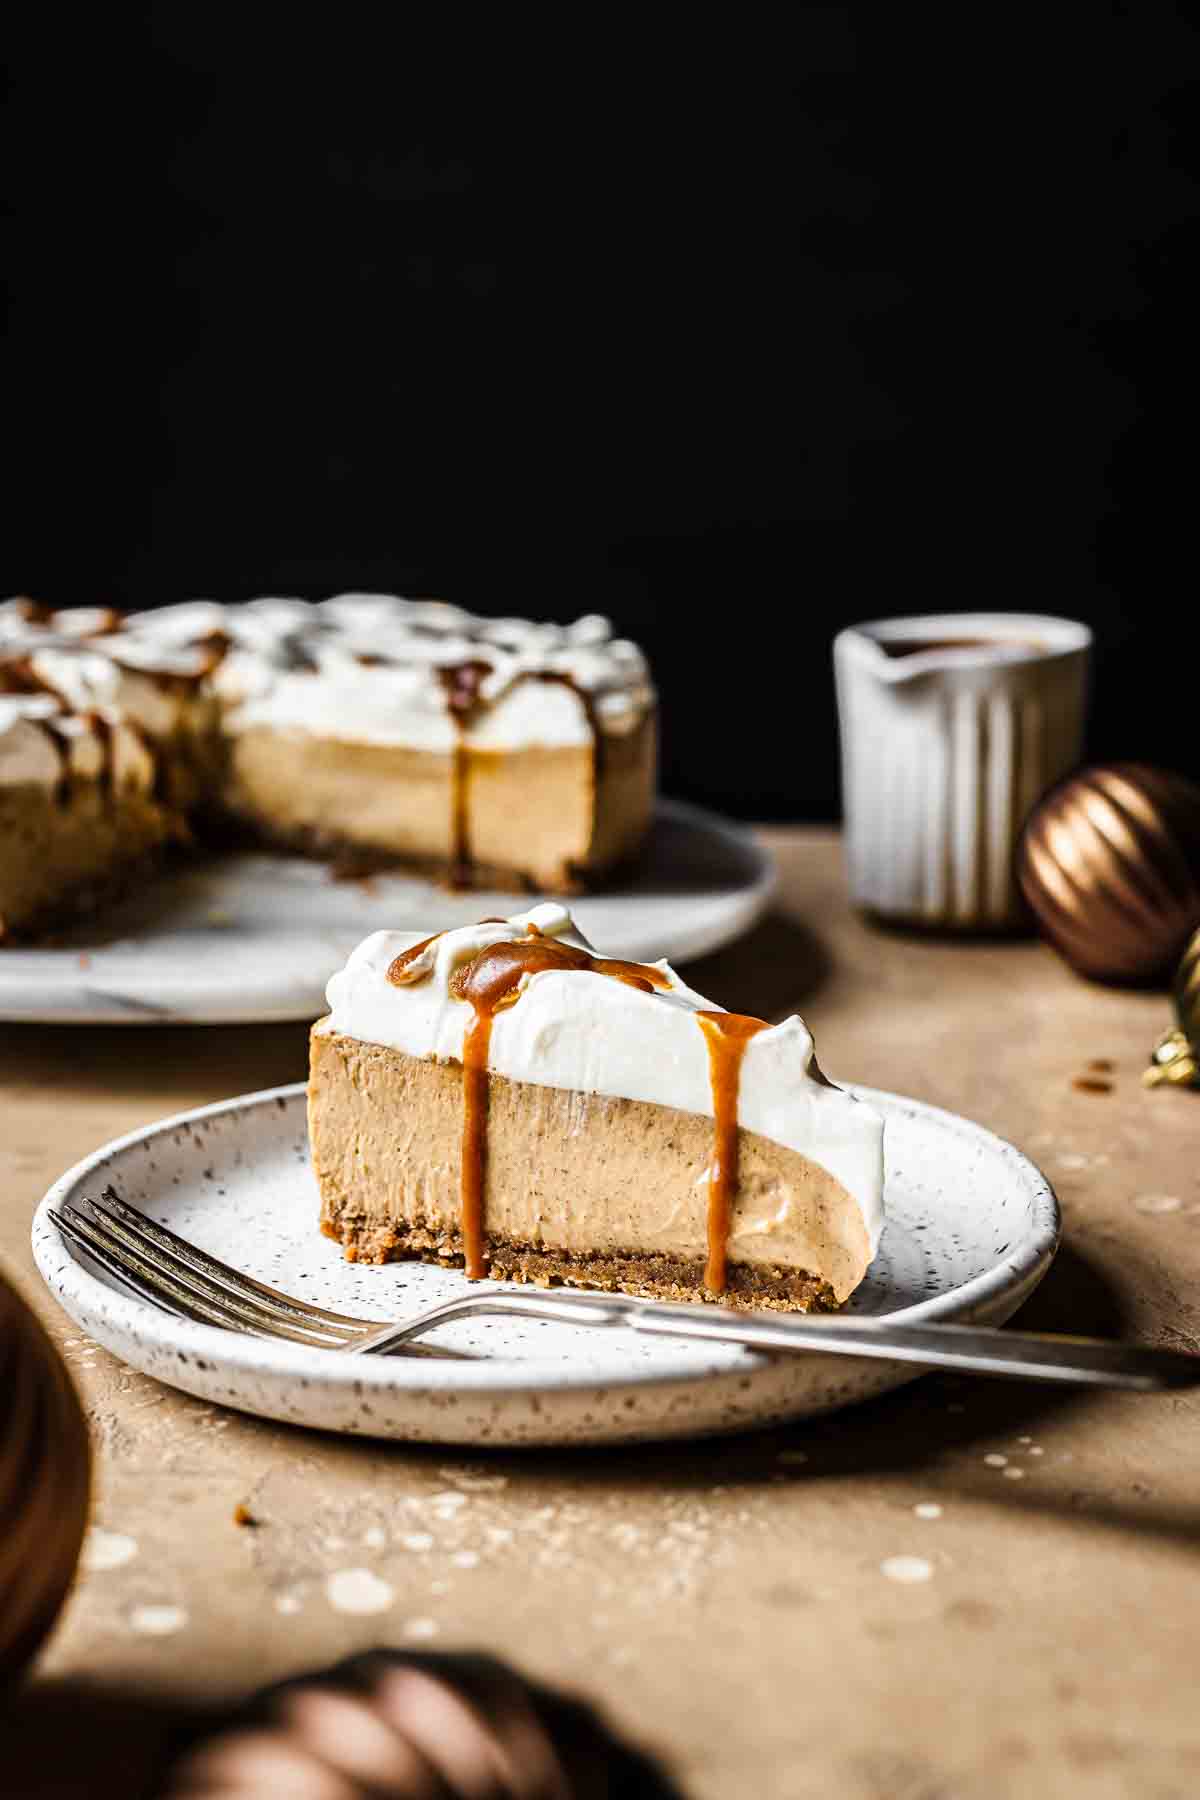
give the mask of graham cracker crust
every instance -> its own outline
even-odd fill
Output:
[[[727,1292],[715,1296],[704,1287],[704,1262],[661,1255],[548,1251],[495,1238],[488,1241],[489,1278],[543,1286],[566,1285],[624,1293],[653,1300],[741,1305],[758,1310],[821,1312],[839,1309],[831,1284],[807,1273],[733,1263],[729,1265]],[[379,1265],[394,1261],[415,1260],[451,1267],[463,1266],[461,1234],[432,1232],[424,1228],[369,1224],[362,1219],[334,1218],[323,1208],[321,1231],[342,1246],[347,1260]]]

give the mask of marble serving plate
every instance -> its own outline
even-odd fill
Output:
[[[138,895],[57,940],[52,948],[0,948],[0,1019],[20,1022],[105,1024],[242,1023],[314,1019],[324,1010],[324,986],[363,937],[380,928],[426,932],[511,913],[531,904],[528,895],[482,891],[454,893],[424,877],[394,872],[341,881],[322,863],[295,857],[232,853],[147,883]],[[634,960],[686,961],[712,952],[747,931],[765,911],[776,881],[773,859],[749,831],[679,802],[660,801],[650,842],[639,862],[616,883],[570,903],[581,928],[606,955]]]
[[[909,1367],[825,1355],[767,1356],[740,1349],[519,1320],[471,1320],[445,1327],[427,1341],[468,1353],[470,1359],[344,1357],[329,1350],[265,1341],[175,1319],[135,1298],[63,1241],[48,1214],[62,1200],[114,1186],[124,1199],[222,1259],[289,1293],[342,1312],[389,1321],[464,1291],[462,1273],[416,1264],[352,1265],[317,1230],[318,1196],[308,1157],[304,1087],[298,1084],[194,1110],[125,1136],[88,1157],[56,1182],[34,1218],[33,1248],[41,1274],[64,1308],[85,1332],[142,1373],[210,1401],[295,1424],[380,1437],[472,1446],[611,1443],[729,1432],[827,1412],[912,1380]],[[1000,1323],[1009,1317],[1042,1278],[1056,1250],[1060,1223],[1057,1200],[1043,1175],[1014,1147],[974,1124],[933,1107],[872,1090],[854,1090],[886,1114],[887,1222],[877,1258],[849,1310],[906,1319]]]

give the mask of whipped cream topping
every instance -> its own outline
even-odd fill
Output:
[[[655,701],[645,661],[635,645],[614,637],[606,619],[589,615],[568,626],[478,617],[446,603],[381,595],[343,594],[318,603],[270,597],[231,607],[201,600],[121,617],[98,607],[50,613],[19,599],[0,605],[0,657],[28,656],[37,676],[74,708],[118,705],[156,736],[187,728],[197,695],[180,684],[202,684],[220,701],[224,730],[235,734],[261,727],[445,753],[462,743],[485,750],[588,745],[596,731],[617,735],[634,730]],[[473,668],[472,704],[457,710],[450,705],[448,679],[468,664]]]
[[[487,1067],[509,1079],[667,1106],[712,1118],[714,1110],[707,1041],[696,1014],[723,1011],[686,985],[665,960],[656,962],[666,986],[651,993],[595,972],[549,969],[522,977],[518,1002],[495,1012]],[[474,1011],[450,991],[453,972],[490,945],[523,940],[530,929],[590,951],[565,907],[546,902],[510,919],[444,932],[408,963],[402,986],[387,980],[394,958],[421,942],[421,934],[382,931],[365,938],[327,987],[329,1014],[316,1028],[422,1057],[461,1062]],[[866,1105],[825,1080],[814,1059],[812,1038],[800,1017],[793,1016],[752,1036],[743,1048],[737,1107],[738,1125],[807,1157],[827,1170],[858,1203],[873,1256],[883,1223],[883,1120]]]

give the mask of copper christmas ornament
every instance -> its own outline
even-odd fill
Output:
[[[1149,1068],[1143,1073],[1143,1082],[1150,1087],[1167,1084],[1200,1086],[1200,928],[1191,937],[1179,965],[1174,984],[1174,993],[1178,1027],[1164,1035],[1156,1045]]]
[[[12,1287],[0,1275],[0,1522],[0,1688],[18,1678],[53,1625],[75,1572],[87,1519],[91,1451],[83,1412],[65,1368],[38,1320]]]
[[[1173,968],[1189,935],[1200,922],[1200,789],[1179,775],[1130,762],[1083,769],[1052,790],[1035,808],[1024,827],[1018,858],[1020,886],[1043,931],[1077,971],[1100,980],[1144,981]]]

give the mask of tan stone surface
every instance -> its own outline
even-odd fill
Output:
[[[608,1705],[616,1721],[670,1758],[688,1792],[705,1800],[995,1800],[1009,1796],[1190,1798],[1200,1791],[1200,1725],[1195,1676],[1200,1597],[1200,1397],[1082,1396],[999,1383],[928,1379],[868,1407],[790,1431],[679,1448],[487,1457],[339,1440],[254,1421],[174,1395],[98,1352],[37,1290],[27,1245],[30,1212],[53,1175],[104,1139],[176,1108],[304,1075],[306,1031],[301,1027],[168,1030],[5,1029],[0,1046],[0,1248],[72,1365],[90,1407],[101,1457],[96,1525],[137,1542],[136,1555],[85,1575],[42,1665],[43,1677],[89,1674],[190,1694],[226,1693],[375,1642],[486,1646],[554,1682],[575,1685]],[[1088,987],[1035,945],[963,945],[874,932],[847,913],[836,849],[825,833],[772,833],[785,865],[779,910],[748,941],[687,974],[722,1003],[773,1016],[801,1006],[814,1028],[825,1068],[959,1109],[1017,1141],[1047,1169],[1066,1205],[1067,1246],[1025,1319],[1051,1328],[1113,1330],[1200,1350],[1200,1094],[1144,1092],[1138,1080],[1150,1044],[1169,1016],[1165,998]],[[335,1610],[326,1579],[350,1567],[371,1571],[388,1608],[369,1617]],[[1093,1058],[1113,1061],[1112,1093],[1088,1094],[1071,1085]],[[261,1522],[239,1530],[231,1516],[239,1501]]]

